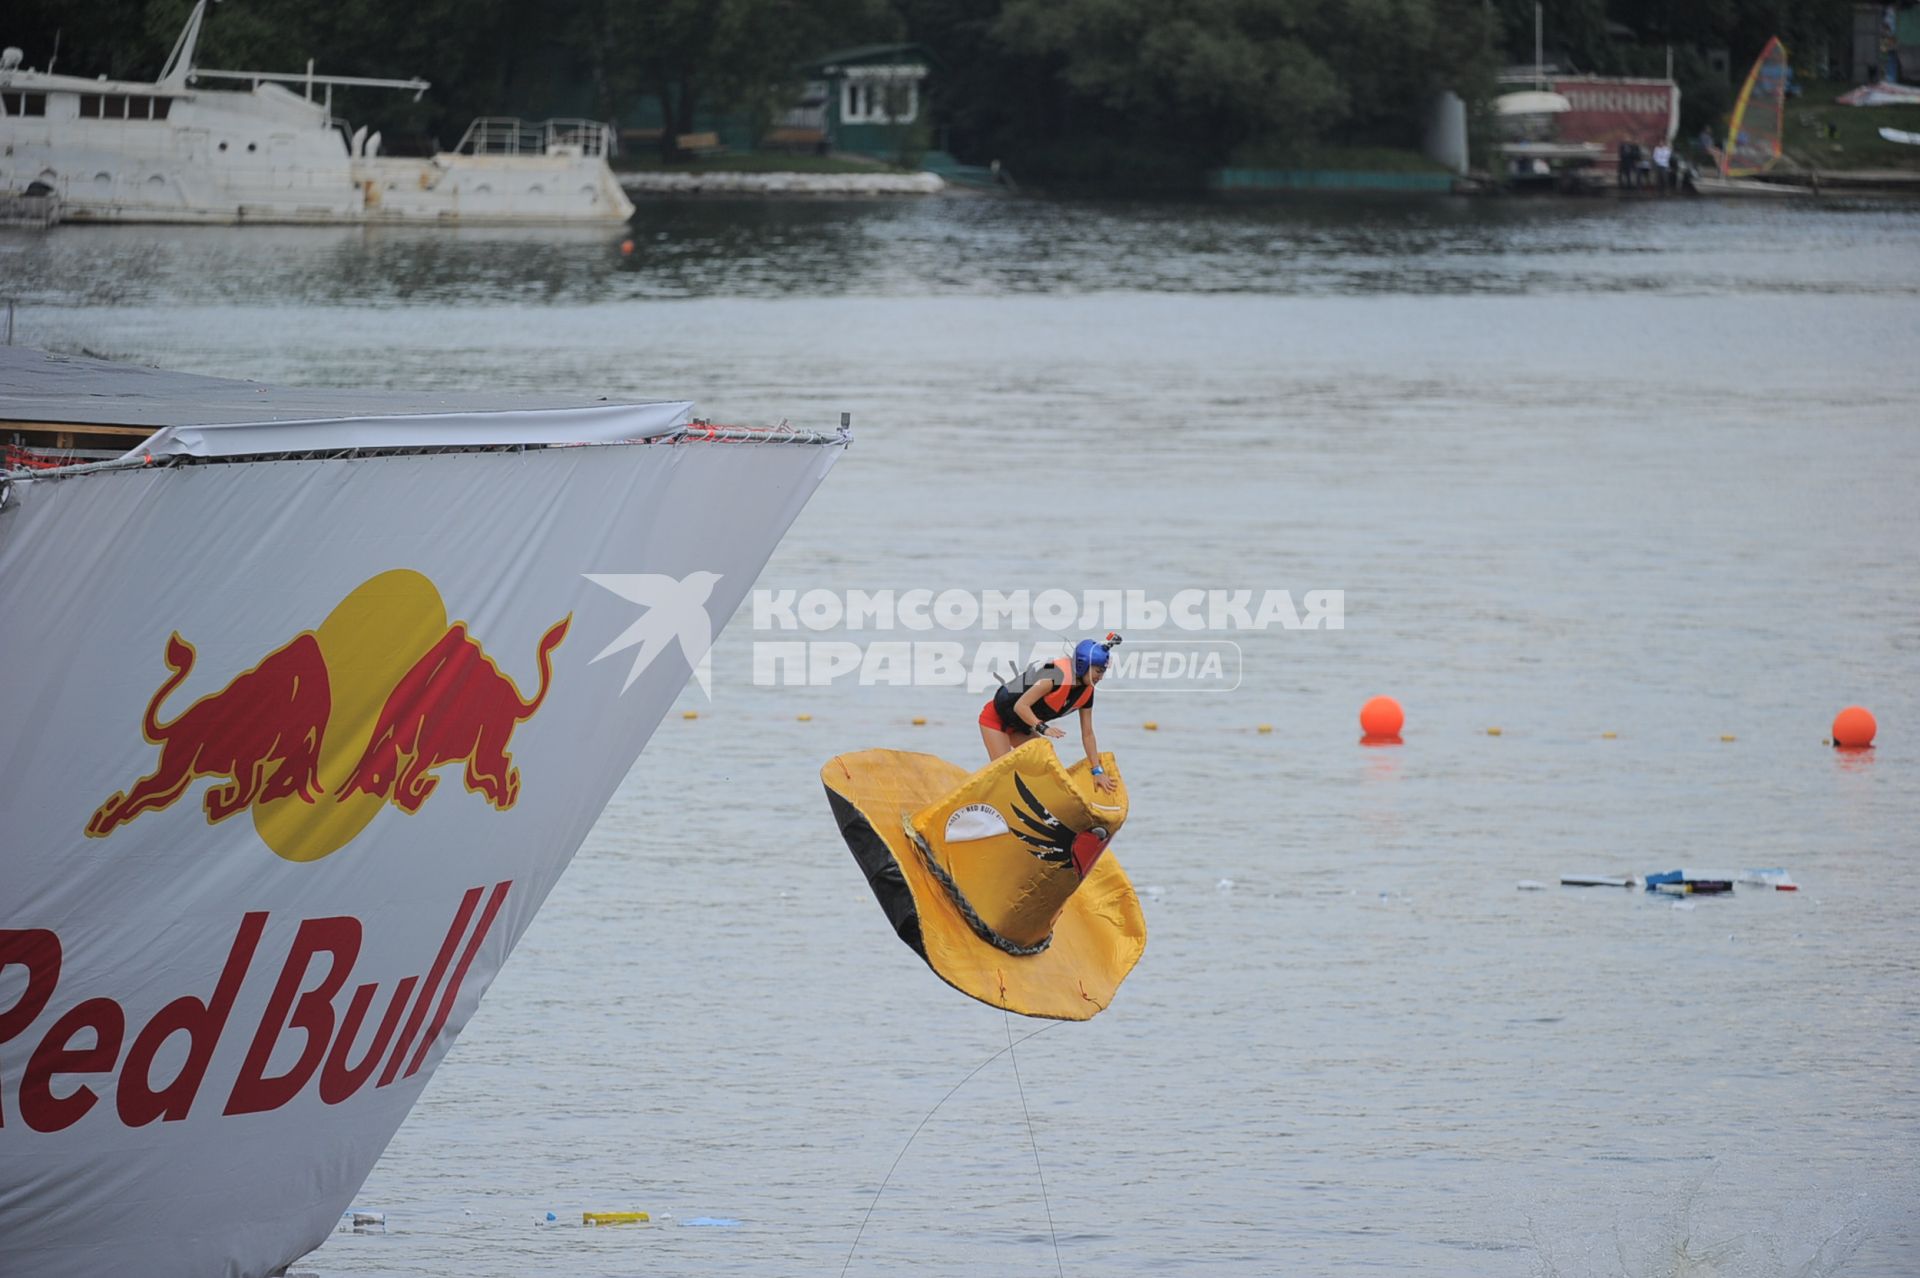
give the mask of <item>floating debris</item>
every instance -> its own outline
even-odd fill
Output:
[[[622,1211],[594,1212],[582,1211],[582,1226],[594,1227],[650,1223],[651,1215],[644,1211]]]
[[[1730,880],[1701,880],[1688,880],[1676,883],[1664,882],[1652,885],[1650,890],[1672,896],[1731,894],[1734,886]]]

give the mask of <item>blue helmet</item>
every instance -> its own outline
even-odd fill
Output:
[[[1110,635],[1107,641],[1088,639],[1080,641],[1075,647],[1073,655],[1075,677],[1084,678],[1093,667],[1105,668],[1109,661],[1109,650],[1113,643],[1119,642],[1118,635]]]

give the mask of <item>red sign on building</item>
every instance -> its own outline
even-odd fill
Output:
[[[1551,90],[1568,98],[1572,108],[1555,119],[1558,140],[1563,143],[1599,143],[1610,155],[1623,140],[1630,140],[1647,149],[1671,141],[1679,122],[1679,93],[1676,85],[1666,79],[1636,79],[1583,76],[1559,76],[1552,79]]]

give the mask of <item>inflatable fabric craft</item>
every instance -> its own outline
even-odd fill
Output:
[[[1023,1015],[1085,1021],[1106,1007],[1145,949],[1145,925],[1137,895],[1107,847],[1129,811],[1126,789],[1110,754],[1101,763],[1118,788],[1110,794],[1096,789],[1086,761],[1066,769],[1048,743],[1036,739],[973,773],[927,754],[876,749],[834,757],[822,768],[822,779],[843,836],[897,934],[945,981],[976,999]]]

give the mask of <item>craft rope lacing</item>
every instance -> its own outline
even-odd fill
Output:
[[[951,876],[936,860],[930,847],[913,826],[909,817],[902,817],[904,831],[916,848],[928,870],[942,886],[957,909],[977,936],[1004,952],[1017,957],[1028,957],[1045,951],[1051,944],[1051,934],[1032,946],[1022,945],[1000,934],[982,919]]]

